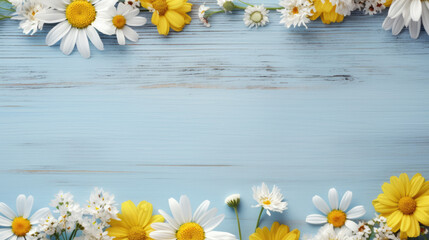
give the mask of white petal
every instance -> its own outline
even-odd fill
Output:
[[[348,219],[354,219],[362,217],[366,212],[365,208],[361,205],[357,206],[353,208],[346,213]]]
[[[104,46],[99,35],[95,29],[92,25],[89,25],[85,30],[88,37],[94,46],[99,50],[104,50]]]
[[[271,214],[269,210],[266,210],[267,215],[270,216],[271,216]]]
[[[134,30],[127,26],[124,26],[123,29],[122,28],[124,34],[126,38],[133,42],[137,42],[139,38],[139,35]]]
[[[90,56],[90,49],[88,39],[84,30],[80,29],[78,32],[77,43],[76,41],[77,48],[82,57],[87,58],[91,57]]]
[[[422,9],[422,22],[427,34],[429,35],[429,10],[426,4],[425,4]]]
[[[384,21],[382,26],[384,30],[388,30],[392,29],[393,23],[394,23],[394,19],[390,18],[391,17],[386,17]]]
[[[0,226],[7,227],[13,226],[12,225],[12,220],[6,218],[2,216],[0,216]]]
[[[8,206],[5,203],[1,202],[0,203],[0,213],[12,220],[13,219],[17,216],[16,215],[14,211]]]
[[[129,25],[128,23],[131,19],[136,17],[140,12],[141,11],[137,8],[129,10],[126,12],[123,15],[126,19],[127,24]]]
[[[315,195],[312,200],[314,205],[315,205],[316,209],[317,208],[323,213],[327,215],[331,210],[327,204],[320,196],[316,195]]]
[[[346,191],[343,196],[340,203],[339,209],[345,212],[349,207],[352,199],[352,192],[350,191]]]
[[[158,211],[165,219],[165,220],[177,230],[180,226],[176,220],[172,217],[162,210],[158,210]]]
[[[16,201],[17,215],[21,217],[24,216],[26,204],[26,199],[25,195],[22,195],[22,194],[18,196]]]
[[[194,213],[193,220],[195,222],[200,222],[201,219],[207,211],[210,204],[210,201],[206,200],[205,201],[201,203]]]
[[[338,193],[336,189],[335,188],[331,188],[328,193],[328,197],[330,205],[332,209],[338,209],[338,202],[339,200],[338,201],[339,196],[338,198]]]
[[[63,38],[61,42],[60,49],[65,55],[70,55],[72,52],[76,44],[78,34],[79,30],[76,28],[71,28],[71,29],[67,35]]]
[[[104,21],[97,19],[92,23],[92,26],[96,28],[96,29],[102,33],[107,35],[111,35],[115,34],[115,31],[116,29],[113,24],[108,24]]]
[[[421,31],[421,21],[420,18],[417,22],[413,21],[410,22],[409,29],[410,34],[411,38],[416,39],[418,38]]]
[[[13,235],[13,231],[12,233],[11,229],[0,229],[0,239],[7,239]]]
[[[420,20],[422,12],[422,4],[420,0],[413,0],[411,1],[410,10],[410,14],[413,21],[416,21]]]
[[[168,223],[162,223],[159,222],[151,224],[151,226],[154,230],[169,231],[176,232],[176,229],[173,227]]]
[[[211,219],[215,217],[217,213],[217,209],[215,208],[213,208],[209,210],[201,217],[199,222],[195,222],[202,226],[205,226]]]
[[[121,2],[120,2],[117,7],[117,14],[119,15],[123,15],[129,11],[133,9],[132,7]]]
[[[24,213],[23,217],[27,219],[29,218],[33,205],[34,200],[33,196],[30,195],[27,199],[26,201],[25,210],[24,208]]]
[[[192,220],[192,210],[189,198],[187,196],[183,195],[182,195],[180,199],[180,204],[182,211],[185,223],[186,222],[191,222]]]
[[[66,20],[65,12],[61,12],[56,10],[48,9],[47,10],[40,12],[35,15],[36,18],[39,19],[45,23],[58,23]]]
[[[62,0],[51,0],[47,2],[47,5],[51,7],[61,11],[65,11],[66,9],[67,4],[66,1]]]
[[[115,5],[116,4],[118,0],[101,0],[97,1],[93,1],[93,3],[95,7],[97,12],[101,12],[110,7]]]
[[[52,46],[53,45],[63,38],[69,32],[71,28],[71,26],[68,22],[67,20],[56,25],[48,34],[46,38],[46,43],[48,46]]]
[[[158,230],[150,233],[150,238],[157,240],[159,239],[168,240],[175,240],[176,235],[175,232],[171,231],[168,231]]]
[[[398,35],[402,30],[404,27],[405,26],[403,17],[401,16],[400,16],[396,18],[393,24],[392,30],[392,34],[394,35]]]
[[[358,225],[354,222],[350,220],[346,220],[345,224],[346,226],[346,227],[355,232],[358,230]]]
[[[50,212],[49,208],[42,208],[35,212],[29,219],[31,224],[34,225],[38,224],[40,219],[47,216]]]
[[[389,9],[388,16],[393,19],[397,17],[402,14],[402,11],[404,7],[408,0],[394,0],[392,4]]]
[[[8,240],[17,240],[18,237],[15,235],[14,235]]]
[[[222,214],[210,219],[204,226],[201,226],[204,228],[205,232],[208,232],[213,230],[218,226],[221,224],[225,217],[226,216]]]
[[[236,240],[236,237],[232,234],[225,232],[211,231],[206,233],[206,240]]]
[[[147,19],[143,17],[134,17],[132,18],[128,20],[127,20],[126,24],[129,26],[142,26],[146,24],[147,23]]]
[[[119,45],[124,45],[126,44],[124,32],[123,33],[122,29],[118,29],[116,30],[116,34],[117,40]],[[173,214],[174,218],[176,218],[177,219],[175,215],[174,217],[174,212]]]
[[[306,217],[306,222],[312,224],[322,224],[327,223],[327,217],[319,214],[311,214]]]

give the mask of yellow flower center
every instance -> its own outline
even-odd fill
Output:
[[[129,230],[128,235],[128,239],[131,240],[146,240],[147,238],[147,236],[145,230],[141,227],[133,227]]]
[[[182,225],[177,232],[176,235],[177,240],[204,240],[205,238],[205,234],[204,230],[199,224],[195,223],[186,223]]]
[[[399,209],[403,214],[410,215],[414,213],[417,207],[417,203],[416,202],[413,198],[409,197],[403,197],[399,200],[398,207]]]
[[[270,199],[266,198],[264,199],[263,199],[262,203],[265,205],[270,205],[271,203]]]
[[[250,18],[253,22],[258,23],[262,21],[263,17],[262,13],[258,11],[254,12],[250,15]]]
[[[112,21],[114,26],[119,29],[121,29],[126,25],[126,21],[125,17],[121,15],[118,15],[114,17]]]
[[[96,16],[96,11],[94,6],[89,2],[85,0],[75,0],[69,4],[66,9],[66,17],[68,21],[73,27],[78,28],[85,28],[92,24],[95,20]]]
[[[335,227],[340,227],[344,225],[346,220],[346,215],[343,211],[339,210],[333,210],[327,215],[328,223],[332,224]]]
[[[299,11],[298,7],[294,7],[292,10],[292,14],[298,14],[299,12]]]
[[[168,6],[166,0],[154,0],[152,3],[153,8],[157,11],[158,11],[159,15],[163,15],[167,12],[168,8]]]
[[[13,220],[12,225],[12,231],[16,236],[23,237],[31,230],[31,224],[29,220],[22,217],[17,217]]]

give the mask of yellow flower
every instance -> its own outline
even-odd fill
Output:
[[[417,174],[410,180],[406,173],[402,173],[399,178],[395,176],[390,177],[390,184],[385,182],[382,186],[383,193],[378,195],[377,199],[372,201],[376,211],[380,213],[382,216],[387,218],[387,225],[392,228],[393,232],[401,231],[401,235],[405,234],[409,237],[416,237],[420,235],[420,223],[424,225],[429,225],[429,181],[425,181],[421,174]]]
[[[294,231],[290,231],[289,227],[285,225],[281,225],[277,222],[274,222],[270,230],[266,227],[262,228],[258,228],[255,233],[252,234],[249,238],[249,240],[298,240],[300,236],[300,231],[297,229],[292,230]]]
[[[164,218],[160,215],[152,215],[153,209],[153,205],[145,201],[140,202],[137,208],[132,201],[127,201],[123,203],[121,208],[122,214],[118,214],[118,218],[121,220],[111,220],[110,225],[112,226],[107,229],[109,237],[110,236],[117,240],[153,240],[149,236],[150,232],[152,232],[151,224],[157,222],[163,222]]]
[[[387,1],[383,4],[387,7],[390,7],[391,3],[392,5],[392,0],[385,0]]]
[[[315,20],[320,17],[323,23],[328,24],[332,23],[333,22],[342,22],[344,19],[344,15],[338,14],[336,11],[336,6],[333,6],[330,1],[314,0],[313,3],[316,10],[312,16],[310,18],[311,20]]]
[[[170,28],[176,31],[182,31],[185,25],[191,23],[191,17],[186,13],[191,12],[192,4],[187,2],[187,0],[140,0],[143,7],[153,11],[152,19],[151,20],[153,24],[157,26],[159,34],[165,35],[169,35]]]

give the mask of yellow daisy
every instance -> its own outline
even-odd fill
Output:
[[[406,234],[409,237],[416,237],[420,235],[420,223],[427,226],[429,225],[429,181],[425,181],[421,174],[417,174],[410,180],[406,173],[402,173],[399,178],[395,176],[390,177],[390,184],[385,182],[382,186],[383,193],[378,195],[377,199],[372,201],[376,211],[380,213],[382,216],[387,218],[387,225],[392,228],[393,233],[400,230],[402,236]]]
[[[297,229],[292,230],[294,231],[290,231],[289,227],[286,225],[281,225],[277,222],[274,222],[270,230],[266,227],[262,228],[258,228],[255,233],[252,234],[249,238],[249,240],[298,240],[300,236],[300,231]]]
[[[169,35],[170,28],[176,31],[182,31],[185,25],[191,23],[191,17],[186,13],[191,12],[192,4],[187,2],[187,0],[140,0],[143,7],[148,9],[153,12],[152,19],[152,23],[157,26],[159,34],[165,35]]]
[[[148,235],[154,230],[151,228],[151,224],[157,222],[164,222],[164,218],[160,215],[152,215],[153,211],[153,205],[145,201],[140,202],[137,207],[132,201],[127,201],[123,203],[121,208],[122,214],[118,214],[118,218],[121,220],[111,220],[110,225],[112,226],[107,229],[109,236],[114,237],[115,240],[153,240]]]
[[[312,16],[310,18],[311,20],[315,20],[320,17],[323,23],[328,24],[332,23],[333,22],[342,22],[344,19],[344,15],[338,14],[336,11],[336,6],[333,6],[331,2],[330,1],[314,0],[313,3],[316,10]]]

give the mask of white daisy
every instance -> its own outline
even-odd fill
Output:
[[[81,55],[86,58],[90,58],[90,50],[88,40],[89,39],[98,50],[103,50],[104,46],[96,29],[107,34],[112,34],[115,32],[109,32],[109,27],[99,17],[99,15],[117,3],[117,0],[51,0],[46,2],[50,9],[41,13],[36,14],[37,17],[46,23],[58,23],[48,34],[46,38],[46,42],[49,47],[61,40],[60,50],[66,55],[70,55],[76,45]]]
[[[317,234],[312,240],[354,240],[353,233],[351,230],[346,227],[336,228],[331,224],[326,224],[326,225],[319,229],[318,233]]]
[[[200,21],[205,25],[203,26],[210,27],[210,25],[207,18],[205,16],[206,12],[211,8],[209,7],[208,7],[203,4],[204,5],[200,5],[198,14]]]
[[[125,0],[124,3],[134,8],[139,8],[141,6],[140,1],[141,0]]]
[[[26,34],[30,34],[32,35],[43,28],[44,23],[37,18],[36,15],[37,13],[42,12],[47,9],[46,5],[41,1],[43,0],[27,0],[21,8],[17,8],[15,15],[15,16],[11,18],[15,20],[20,20],[19,28],[23,29],[23,33]]]
[[[266,211],[269,216],[271,216],[271,215],[270,211],[279,212],[281,213],[287,209],[287,202],[283,202],[284,196],[280,193],[280,189],[276,186],[274,184],[272,191],[270,192],[267,185],[263,182],[261,187],[257,187],[255,186],[252,188],[253,192],[253,197],[258,203],[258,205],[252,207],[263,207]]]
[[[269,11],[262,5],[257,5],[253,6],[248,6],[245,10],[245,12],[243,20],[246,26],[250,27],[248,28],[257,27],[255,28],[266,25],[269,21],[268,15]]]
[[[106,11],[100,14],[100,18],[104,19],[108,30],[106,34],[113,32],[116,34],[118,43],[121,45],[125,45],[127,39],[133,42],[137,42],[139,38],[138,33],[129,26],[143,26],[147,22],[146,18],[138,16],[141,11],[137,8],[133,8],[123,3],[119,3],[117,8],[113,7],[113,6]]]
[[[282,0],[279,4],[284,8],[277,11],[282,14],[280,23],[285,25],[288,29],[293,25],[294,27],[303,25],[307,28],[306,23],[310,22],[309,17],[316,11],[312,3],[308,0]]]
[[[425,30],[429,34],[429,1],[413,0],[395,0],[392,4],[389,9],[388,15],[385,20],[382,27],[386,30],[392,30],[392,35],[397,35],[401,32],[404,27],[409,27],[410,36],[415,39],[418,38],[421,31],[421,25],[423,24]]]
[[[356,232],[355,231],[356,236],[356,240],[365,240],[369,238],[372,232],[371,228],[363,221],[360,221],[358,225],[358,228]]]
[[[225,199],[225,204],[226,204],[230,207],[237,207],[239,205],[241,197],[240,194],[233,194],[229,196]]]
[[[343,227],[344,225],[352,231],[357,231],[358,226],[355,222],[349,219],[356,219],[362,217],[366,212],[362,205],[357,206],[347,211],[350,205],[352,198],[352,191],[347,191],[343,196],[339,204],[338,192],[334,187],[329,190],[328,196],[330,207],[328,205],[320,196],[316,195],[312,198],[314,206],[326,215],[314,214],[308,215],[305,222],[312,224],[323,224],[328,223],[332,225],[337,228]]]
[[[35,226],[35,225],[39,224],[39,220],[49,214],[50,212],[48,208],[43,208],[37,211],[31,216],[30,216],[32,209],[34,200],[32,196],[27,197],[24,195],[18,195],[16,202],[17,214],[9,207],[4,203],[0,201],[0,212],[3,216],[0,215],[0,226],[5,228],[0,228],[0,239],[7,240],[23,240],[27,237],[30,237],[30,232]]]
[[[169,199],[169,204],[172,216],[161,210],[158,212],[168,221],[164,223],[154,223],[150,226],[156,231],[150,232],[150,237],[156,240],[206,240],[236,240],[235,236],[229,233],[224,232],[212,231],[224,220],[224,215],[220,215],[216,216],[218,210],[214,208],[208,210],[210,202],[206,200],[199,206],[192,216],[192,210],[189,198],[182,195],[179,202],[172,198]]]

